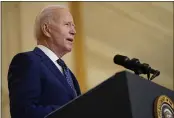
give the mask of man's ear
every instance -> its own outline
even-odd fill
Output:
[[[41,27],[42,31],[45,36],[50,38],[51,37],[50,32],[48,25],[49,24],[44,23]]]

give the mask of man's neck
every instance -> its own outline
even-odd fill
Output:
[[[48,43],[47,40],[41,40],[37,42],[37,45],[42,45],[46,47],[56,54],[58,58],[59,57],[60,58],[64,56],[65,53],[64,53],[58,49],[57,48],[57,47],[52,44]]]

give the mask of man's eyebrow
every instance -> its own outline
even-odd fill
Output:
[[[75,23],[71,21],[62,21],[65,23],[69,23],[73,25],[74,27],[75,25]]]

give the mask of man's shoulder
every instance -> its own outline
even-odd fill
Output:
[[[28,62],[32,62],[38,60],[38,56],[33,52],[35,51],[24,51],[26,52],[22,52],[18,53],[15,55],[14,56],[12,59],[12,62],[19,62],[23,63]]]
[[[15,74],[13,73],[20,74],[20,73],[23,74],[21,72],[25,73],[26,72],[33,71],[31,72],[39,70],[40,66],[40,64],[38,60],[39,60],[35,53],[32,51],[27,51],[25,52],[21,52],[16,54],[12,59],[9,65],[8,74],[8,76],[12,76],[9,74],[11,73]]]
[[[31,58],[36,56],[36,54],[32,51],[26,51],[24,52],[20,52],[15,55],[14,58],[24,57]]]

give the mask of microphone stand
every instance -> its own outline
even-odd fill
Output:
[[[160,72],[160,71],[152,69],[149,65],[150,64],[143,63],[142,65],[139,60],[139,59],[134,58],[130,60],[127,56],[117,55],[114,57],[114,63],[122,66],[133,71],[134,71],[135,74],[139,76],[141,74],[147,74],[147,76],[148,80],[152,80],[156,77],[159,76]],[[153,75],[150,77],[150,76],[152,73]]]
[[[141,74],[147,74],[147,76],[148,80],[152,80],[160,74],[161,73],[157,70],[156,69],[154,74],[153,72],[153,74],[150,78],[151,70],[152,68],[149,66],[150,65],[145,63],[141,64],[139,60],[135,58],[133,58],[132,60],[131,58],[131,63],[132,65],[136,64],[137,66],[136,67],[138,68],[134,68],[130,69],[133,70],[135,74],[139,76]]]

